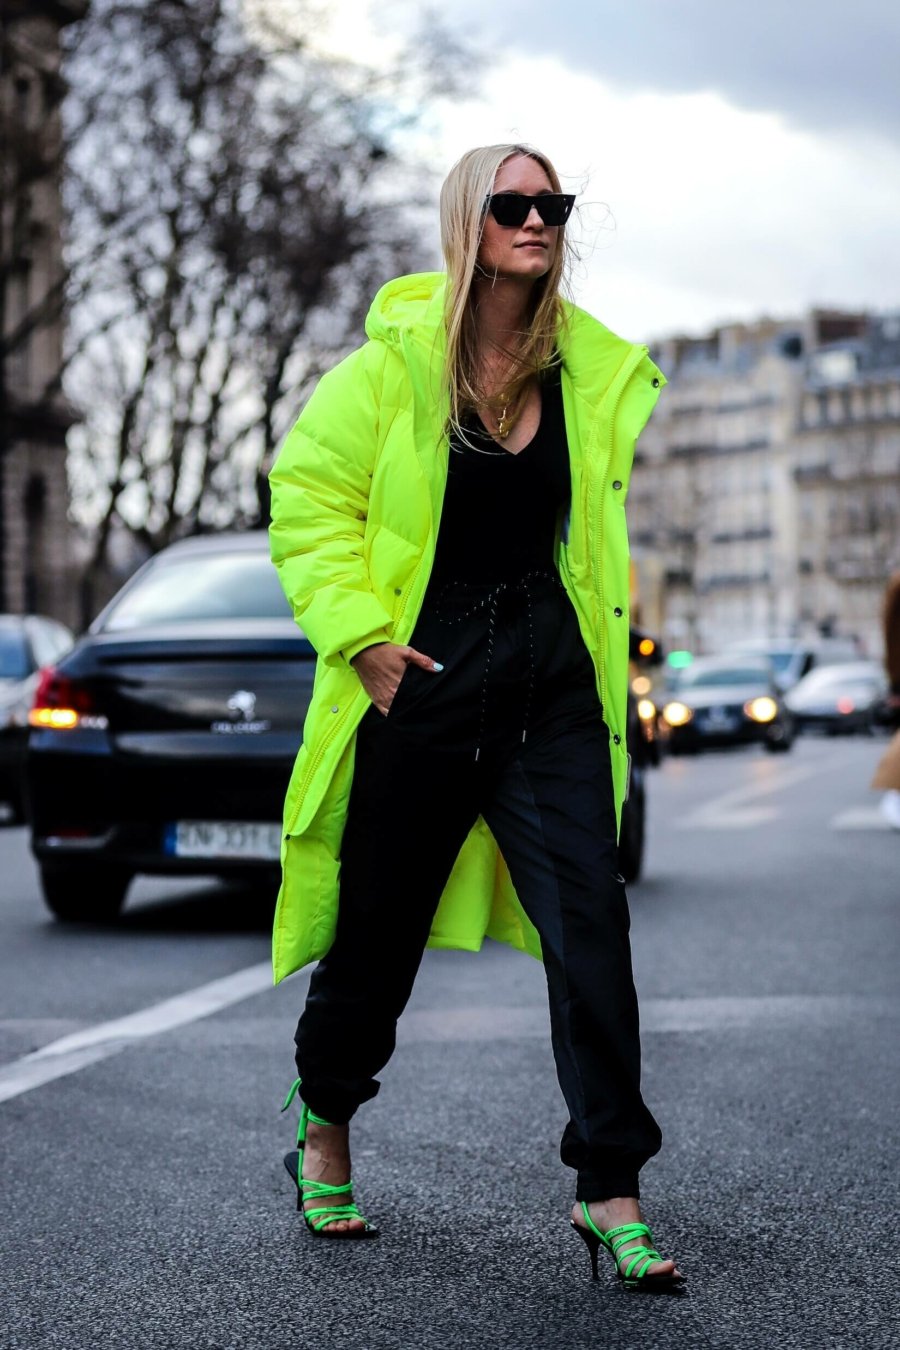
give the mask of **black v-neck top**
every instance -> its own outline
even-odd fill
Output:
[[[456,434],[450,439],[448,475],[429,589],[454,581],[491,584],[514,581],[534,570],[552,568],[557,520],[570,501],[570,471],[559,368],[555,366],[541,380],[542,405],[539,425],[533,439],[516,455],[492,438],[474,412],[464,425],[468,445]]]

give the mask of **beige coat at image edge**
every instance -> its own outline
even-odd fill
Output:
[[[900,790],[900,730],[894,736],[878,765],[871,786],[874,790]]]

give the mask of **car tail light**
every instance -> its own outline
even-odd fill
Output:
[[[86,729],[105,729],[108,725],[108,719],[97,711],[94,699],[90,691],[52,667],[46,667],[40,673],[33,704],[29,714],[29,725],[34,728],[67,730],[78,727]]]
[[[842,696],[837,699],[836,707],[841,714],[847,715],[852,713],[855,709],[855,703],[850,697]]]

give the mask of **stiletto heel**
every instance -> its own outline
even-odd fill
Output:
[[[609,1251],[615,1263],[617,1275],[627,1289],[634,1291],[675,1293],[682,1292],[686,1279],[680,1275],[647,1275],[650,1265],[663,1259],[653,1246],[652,1232],[647,1225],[639,1222],[623,1224],[603,1232],[593,1222],[586,1202],[580,1202],[585,1225],[572,1221],[572,1226],[587,1245],[591,1259],[593,1278],[598,1279],[598,1253],[601,1245]],[[646,1246],[634,1240],[645,1236],[650,1244]]]
[[[303,1178],[301,1158],[305,1146],[308,1123],[327,1126],[333,1123],[312,1113],[306,1103],[302,1103],[297,1135],[297,1148],[284,1155],[284,1165],[296,1185],[297,1210],[302,1213],[307,1229],[313,1236],[333,1238],[337,1240],[358,1240],[378,1237],[380,1231],[365,1219],[353,1202],[330,1204],[304,1210],[305,1200],[347,1195],[352,1191],[352,1179],[340,1186]],[[328,1231],[330,1225],[337,1220],[359,1219],[363,1224],[363,1228]],[[281,1109],[286,1111],[296,1095],[301,1082],[298,1077],[291,1086]]]
[[[600,1241],[593,1233],[577,1224],[572,1219],[571,1226],[583,1240],[588,1249],[592,1268],[592,1279],[599,1280],[598,1263],[598,1256]]]

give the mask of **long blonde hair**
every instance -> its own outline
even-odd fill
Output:
[[[444,313],[446,336],[445,381],[450,393],[448,430],[464,435],[460,423],[467,413],[485,402],[485,392],[479,384],[477,335],[472,290],[485,214],[485,200],[491,193],[497,170],[512,156],[528,156],[542,166],[555,192],[561,192],[560,180],[549,158],[532,147],[520,144],[499,144],[472,149],[463,155],[448,173],[440,193],[441,244],[448,273]],[[515,371],[508,389],[512,401],[530,377],[554,364],[565,315],[560,291],[568,270],[569,252],[564,227],[559,227],[557,250],[548,273],[534,283],[532,320],[515,353]]]

